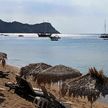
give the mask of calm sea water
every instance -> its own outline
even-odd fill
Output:
[[[26,37],[18,37],[18,35],[17,34],[13,36],[13,34],[8,35],[10,36],[0,36],[0,51],[4,52],[8,54],[8,58],[7,62],[10,64],[21,67],[27,65],[31,63],[44,62],[52,65],[63,64],[71,67],[76,68],[82,72],[84,74],[88,72],[88,68],[92,67],[96,67],[98,69],[103,69],[105,74],[108,75],[108,40],[99,39],[98,37],[94,36],[77,36],[67,37],[63,37],[58,41],[50,41],[50,39],[48,38],[38,38],[33,35],[35,34],[32,34],[32,37],[31,37],[26,34],[23,35]],[[102,99],[101,101],[106,102],[108,102],[108,95],[106,99]]]
[[[108,40],[102,40],[95,36],[84,36],[68,37],[64,37],[62,38],[58,41],[50,41],[50,39],[48,38],[43,38],[31,37],[31,38],[26,36],[26,35],[27,34],[23,35],[27,37],[22,37],[12,36],[12,34],[8,36],[1,36],[0,39],[0,51],[5,52],[8,54],[8,60],[7,62],[14,65],[19,66],[21,67],[29,64],[30,63],[44,62],[52,65],[63,64],[67,66],[73,67],[79,69],[82,73],[86,73],[88,72],[88,68],[96,66],[95,67],[98,69],[103,69],[105,74],[108,75]]]

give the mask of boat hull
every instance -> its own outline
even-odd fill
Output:
[[[100,38],[107,39],[108,39],[108,34],[101,34]]]
[[[51,41],[57,41],[61,38],[59,37],[53,36],[55,37],[50,37]]]
[[[38,37],[51,37],[52,34],[42,33],[38,33]]]

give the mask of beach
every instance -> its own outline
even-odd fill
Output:
[[[0,87],[2,87],[6,90],[2,91],[0,91],[1,94],[2,92],[5,96],[5,100],[2,104],[1,102],[1,106],[0,104],[1,108],[35,108],[33,104],[30,102],[20,97],[12,91],[8,91],[8,90],[9,89],[4,86],[6,82],[11,82],[9,81],[15,82],[15,78],[16,74],[18,74],[20,70],[20,68],[10,65],[6,65],[5,70],[5,71],[9,71],[9,79],[1,78],[0,79]],[[90,104],[87,100],[75,98],[63,97],[65,98],[60,98],[63,100],[68,102],[71,106],[71,108],[90,108]],[[93,104],[93,108],[108,108],[108,104],[102,103],[97,101]],[[58,97],[59,95],[57,89],[56,90],[54,86],[53,88],[50,89],[50,93],[51,92],[58,98],[60,97]],[[0,64],[0,71],[3,71],[4,70]],[[33,83],[32,81],[31,83]]]

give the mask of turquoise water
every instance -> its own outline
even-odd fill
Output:
[[[79,69],[82,73],[86,73],[88,72],[88,68],[91,67],[95,66],[98,69],[103,69],[105,74],[108,75],[108,40],[103,40],[98,38],[94,36],[88,36],[90,37],[82,36],[77,38],[69,37],[64,37],[60,39],[62,40],[56,41],[50,41],[50,39],[46,38],[45,39],[41,38],[37,38],[31,37],[33,38],[21,37],[5,37],[1,36],[0,39],[0,51],[5,52],[8,54],[8,58],[7,62],[14,65],[19,66],[21,67],[29,64],[30,63],[44,62],[52,65],[63,64],[67,66],[70,66]]]

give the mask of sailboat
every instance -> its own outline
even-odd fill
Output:
[[[106,32],[106,20],[105,18],[104,27],[105,32],[102,34],[101,34],[100,38],[103,38],[104,40],[108,40],[108,34]]]

